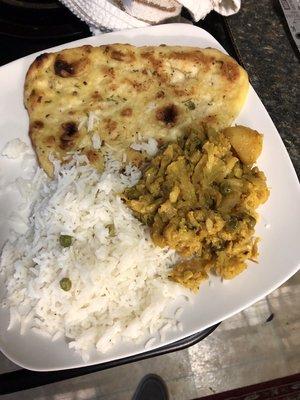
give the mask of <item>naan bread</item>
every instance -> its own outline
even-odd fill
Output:
[[[50,177],[53,173],[53,166],[49,158],[50,153],[60,160],[75,152],[86,154],[92,164],[99,169],[103,166],[102,150],[100,148],[99,139],[119,155],[134,142],[152,137],[158,140],[173,140],[189,126],[201,122],[221,128],[231,125],[243,106],[249,86],[247,73],[230,57],[215,49],[203,49],[176,46],[138,47],[122,44],[116,44],[96,47],[88,46],[63,50],[56,53],[46,53],[37,57],[28,70],[25,85],[25,104],[29,114],[30,122],[29,133],[40,163]],[[131,160],[138,162],[138,152],[130,149],[127,153]]]

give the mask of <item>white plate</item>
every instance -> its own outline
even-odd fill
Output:
[[[235,279],[222,283],[217,279],[213,279],[210,286],[208,282],[202,285],[199,293],[193,305],[185,304],[182,316],[183,331],[169,334],[164,342],[154,344],[151,349],[170,343],[202,330],[239,312],[268,294],[282,284],[298,270],[300,257],[299,250],[300,224],[300,193],[297,178],[288,154],[278,133],[266,110],[254,90],[250,88],[248,99],[237,121],[264,133],[264,145],[263,152],[259,160],[259,166],[266,174],[271,193],[269,200],[260,210],[262,217],[257,229],[258,234],[261,238],[259,264],[250,263],[249,268]],[[71,368],[105,362],[145,352],[144,345],[121,344],[106,354],[94,353],[87,365],[69,348],[64,340],[54,342],[30,332],[20,336],[18,329],[6,330],[8,323],[8,312],[0,310],[0,346],[4,354],[13,361],[23,367],[34,370],[43,371]],[[214,47],[224,51],[221,45],[207,32],[194,26],[183,24],[169,24],[106,34],[88,38],[53,48],[55,50],[87,44],[96,45],[119,42],[137,45],[158,45],[162,43],[170,45],[187,45],[201,47]],[[26,71],[37,53],[13,62],[0,68],[0,150],[7,141],[18,137],[29,143],[28,134],[28,117],[23,105],[23,86]],[[16,198],[11,192],[0,196],[0,217],[11,212],[14,208]],[[16,162],[1,159],[0,169],[8,174],[16,173],[20,167]],[[9,227],[0,220],[0,247],[4,241]]]

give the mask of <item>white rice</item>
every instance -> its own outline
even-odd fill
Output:
[[[93,148],[97,150],[101,148],[102,142],[98,134],[96,133],[94,133],[91,138],[92,142]]]
[[[148,155],[152,157],[152,156],[156,155],[156,154],[158,150],[158,146],[157,141],[153,138],[148,138],[148,140],[146,141],[134,143],[130,146],[133,149],[139,151],[145,151]]]
[[[55,179],[51,180],[38,168],[32,180],[21,183],[24,199],[30,207],[27,233],[5,244],[2,254],[0,268],[5,277],[7,292],[2,304],[10,308],[11,319],[9,328],[20,321],[20,330],[33,329],[55,340],[63,335],[69,340],[69,347],[75,349],[87,360],[89,351],[95,348],[104,353],[121,340],[141,342],[154,332],[158,332],[171,319],[164,316],[165,308],[178,296],[187,292],[167,279],[170,266],[176,262],[175,251],[155,247],[149,236],[148,229],[135,219],[118,195],[126,187],[134,185],[140,177],[140,171],[128,165],[123,175],[119,173],[120,163],[107,158],[106,169],[102,175],[89,166],[85,157],[79,156],[69,164],[60,166],[56,163]],[[72,236],[73,240],[71,247],[63,248],[59,242],[60,234]],[[60,280],[67,276],[72,283],[71,291],[63,291],[60,286]],[[112,236],[109,231],[110,225],[114,225],[115,232]]]
[[[84,126],[90,134],[94,129],[94,125],[99,121],[99,113],[98,113],[94,111],[90,111],[87,115],[80,118],[79,121],[78,129],[81,130]]]
[[[95,122],[97,122],[99,119],[96,114],[95,112],[90,112],[88,113],[87,126],[87,131],[89,132],[93,131]]]

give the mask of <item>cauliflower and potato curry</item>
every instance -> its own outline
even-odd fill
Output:
[[[138,219],[149,226],[153,242],[160,247],[168,246],[176,250],[181,257],[181,261],[172,270],[171,279],[193,290],[197,290],[201,281],[207,278],[209,271],[225,279],[232,278],[244,270],[248,259],[256,260],[258,255],[257,245],[258,239],[254,237],[254,230],[258,216],[255,210],[268,199],[269,194],[265,176],[254,164],[261,152],[262,146],[262,135],[252,129],[241,126],[227,128],[220,132],[202,125],[195,129],[189,129],[183,137],[163,147],[146,168],[140,181],[124,193],[125,201]]]

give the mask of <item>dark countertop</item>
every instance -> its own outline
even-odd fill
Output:
[[[225,19],[230,29],[235,44],[245,68],[248,72],[251,83],[266,107],[282,138],[291,158],[298,176],[300,176],[300,109],[299,105],[300,93],[300,72],[297,54],[288,35],[284,19],[278,4],[278,0],[264,0],[258,3],[252,0],[243,0],[241,9],[239,13]]]

